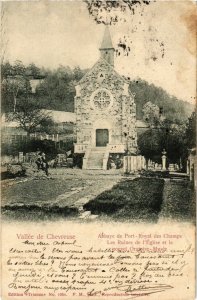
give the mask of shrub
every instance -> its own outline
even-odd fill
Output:
[[[148,177],[161,178],[169,178],[169,171],[155,171],[147,170],[143,170],[139,173],[144,177]]]

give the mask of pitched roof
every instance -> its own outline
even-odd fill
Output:
[[[103,39],[101,45],[100,50],[105,49],[114,49],[111,38],[110,32],[108,26],[106,26],[105,29]]]
[[[71,123],[75,123],[76,121],[76,117],[75,113],[71,112],[60,111],[52,110],[43,109],[43,111],[49,114],[52,118],[54,122],[59,123],[67,123],[67,122]]]
[[[90,74],[94,72],[95,68],[99,66],[104,64],[108,66],[111,71],[112,72],[117,76],[118,76],[120,80],[124,81],[125,83],[129,83],[129,80],[126,79],[115,71],[113,67],[104,59],[103,58],[99,58],[99,59],[89,71],[77,82],[76,86],[82,84],[86,81],[86,79]]]

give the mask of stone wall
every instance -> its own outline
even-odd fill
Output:
[[[75,132],[78,144],[84,143],[95,146],[95,132],[97,128],[104,128],[109,130],[109,144],[118,144],[125,143],[125,150],[129,150],[135,152],[137,145],[136,122],[136,109],[133,95],[129,93],[129,83],[123,78],[116,73],[112,66],[108,64],[105,60],[100,59],[95,65],[81,80],[76,88],[75,106],[76,120],[76,125]]]

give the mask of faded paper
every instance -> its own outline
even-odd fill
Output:
[[[106,224],[102,223],[84,224],[66,222],[62,223],[48,224],[44,226],[26,223],[24,230],[24,224],[17,224],[17,230],[11,224],[3,224],[3,274],[4,278],[2,287],[3,299],[15,299],[20,297],[24,299],[88,299],[132,299],[138,297],[143,300],[149,297],[156,299],[194,299],[194,270],[195,262],[194,239],[194,226],[187,224],[174,224],[142,225]],[[6,236],[9,231],[9,238]]]
[[[96,221],[90,219],[82,220],[77,217],[71,220],[38,222],[23,220],[23,215],[19,221],[14,218],[3,218],[2,227],[2,299],[55,299],[94,299],[140,299],[191,300],[195,298],[195,226],[193,220],[186,221],[161,218],[156,224],[146,223],[130,220],[119,222],[106,218]],[[113,41],[118,43],[120,37],[130,36],[133,45],[132,52],[129,56],[124,52],[116,58],[116,70],[129,79],[141,78],[166,90],[169,94],[195,105],[196,73],[196,9],[193,1],[157,1],[147,7],[141,16],[138,10],[134,19],[126,12],[117,13],[113,18],[120,17],[120,23],[110,25]],[[78,66],[84,69],[92,67],[99,58],[99,49],[104,27],[103,20],[108,22],[107,16],[101,14],[101,24],[95,22],[93,16],[89,14],[85,3],[80,1],[58,1],[18,2],[3,2],[2,7],[5,11],[2,55],[3,59],[12,62],[18,59],[26,64],[33,63],[53,69],[59,65]],[[96,188],[98,177],[87,178],[88,184]],[[76,175],[65,172],[63,180],[72,180]],[[100,193],[107,189],[107,174],[103,181],[103,188],[99,186]],[[84,177],[79,169],[79,181]],[[95,192],[92,187],[91,195]]]

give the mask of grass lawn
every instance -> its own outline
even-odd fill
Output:
[[[153,222],[157,221],[159,212],[160,212],[163,198],[163,192],[164,182],[162,179],[148,178],[137,178],[133,180],[127,180],[120,183],[115,186],[109,191],[107,191],[101,194],[93,200],[85,204],[84,208],[90,211],[95,214],[105,214],[115,219],[122,219],[137,220]]]
[[[6,182],[2,186],[2,214],[4,218],[19,220],[31,220],[35,221],[44,220],[53,220],[78,217],[78,211],[72,204],[78,200],[88,195],[94,195],[95,198],[84,205],[84,209],[92,212],[92,214],[98,214],[100,219],[105,221],[128,221],[157,222],[159,218],[191,221],[195,220],[195,200],[194,189],[191,182],[183,180],[180,181],[170,180],[165,181],[160,178],[146,178],[141,177],[133,180],[124,178],[125,179],[117,184],[120,179],[109,177],[109,175],[103,176],[95,173],[95,176],[81,173],[77,170],[75,174],[73,169],[73,174],[64,174],[65,171],[50,178],[33,179],[25,182],[18,183],[11,181],[9,186]],[[65,199],[56,202],[57,197],[76,190],[81,190]],[[112,189],[108,190],[109,186],[115,184]]]
[[[85,185],[85,180],[77,180],[61,178],[54,178],[52,179],[47,179],[31,180],[23,183],[17,184],[7,187],[2,188],[2,195],[3,203],[9,202],[13,204],[16,203],[23,203],[27,205],[31,203],[32,204],[44,204],[44,202],[52,201],[59,195],[65,193],[69,191],[73,188],[81,187],[81,186]]]
[[[70,216],[76,215],[78,213],[76,209],[68,207],[60,207],[57,205],[53,205],[53,201],[60,195],[65,193],[69,191],[73,188],[81,187],[85,184],[83,180],[67,180],[64,178],[55,178],[53,179],[46,179],[32,180],[18,184],[15,184],[11,186],[2,188],[2,199],[3,205],[2,210],[2,214],[4,218],[9,218],[13,219],[26,221],[30,220],[34,221],[45,220],[55,220],[61,218],[66,218]],[[52,206],[49,206],[48,203],[51,203]]]
[[[164,200],[163,202],[161,216],[165,218],[177,220],[182,220],[186,221],[191,220],[195,220],[195,211],[196,213],[195,204],[195,192],[192,183],[188,181],[182,181],[178,182],[174,181],[169,181],[165,183],[164,192]]]
[[[103,191],[117,183],[120,179],[120,175],[114,174],[102,175],[97,172],[93,173],[82,172],[82,170],[72,169],[64,169],[50,170],[51,176],[49,177],[44,176],[40,177],[8,179],[2,181],[2,202],[1,200],[3,219],[28,220],[55,220],[55,219],[72,217],[78,215],[78,210],[73,206],[77,201],[86,197],[92,195],[92,198],[99,194]]]
[[[1,211],[3,219],[20,221],[24,222],[29,221],[37,222],[42,221],[53,221],[69,219],[74,217],[78,215],[78,212],[76,208],[64,207],[55,206],[49,207],[45,206],[39,207],[35,205],[30,205],[32,206],[12,206],[12,208],[3,207]]]

